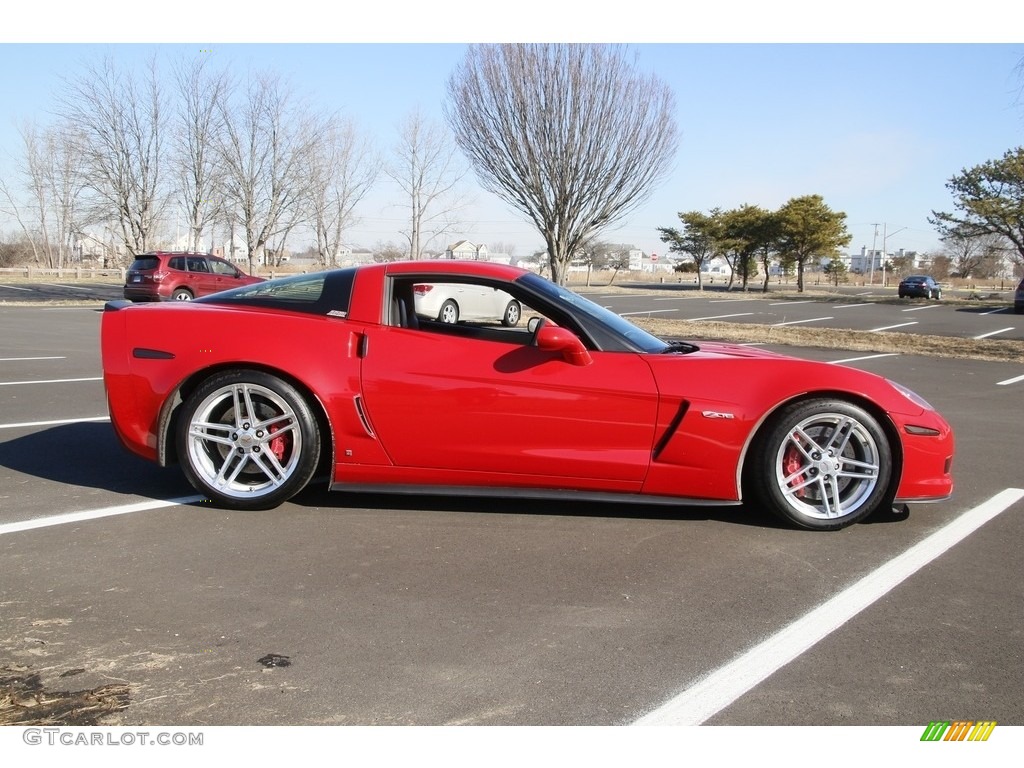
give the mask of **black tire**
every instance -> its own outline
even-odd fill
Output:
[[[186,477],[195,488],[220,506],[233,509],[260,510],[276,507],[303,489],[313,477],[320,459],[321,445],[318,424],[304,396],[288,382],[262,371],[238,370],[216,374],[204,382],[187,398],[180,411],[177,432],[177,451]]]
[[[450,324],[457,324],[460,314],[458,304],[453,300],[449,299],[442,304],[437,317],[438,321]]]
[[[172,292],[171,297],[173,301],[191,301],[194,297],[191,291],[185,288],[177,288]]]
[[[511,300],[506,307],[502,319],[502,324],[507,327],[512,327],[517,326],[521,318],[521,306],[517,300]]]
[[[777,516],[798,527],[815,530],[837,530],[862,520],[877,510],[891,505],[892,451],[887,434],[874,417],[862,408],[841,400],[815,399],[786,406],[770,420],[756,442],[748,463],[746,490],[750,500],[764,503]]]
[[[897,296],[901,299],[905,298],[906,293],[900,292]]]

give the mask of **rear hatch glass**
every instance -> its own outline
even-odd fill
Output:
[[[144,257],[139,257],[134,261],[128,271],[136,272],[139,271],[151,271],[156,269],[159,264],[159,259],[156,257]]]

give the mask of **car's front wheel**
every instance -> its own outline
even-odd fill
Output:
[[[313,477],[320,458],[320,438],[317,422],[305,398],[294,386],[275,376],[256,370],[239,370],[216,374],[199,386],[186,400],[180,412],[177,436],[178,454],[186,476],[193,486],[221,506],[238,509],[257,510],[276,507],[303,489]]]
[[[861,407],[840,400],[816,399],[786,406],[776,415],[758,441],[748,472],[748,493],[765,502],[774,514],[802,528],[821,530],[835,530],[857,522],[891,501],[889,488],[892,471],[892,453],[887,435],[876,419]]]

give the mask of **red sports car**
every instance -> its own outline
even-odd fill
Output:
[[[163,465],[179,462],[192,485],[220,506],[243,509],[274,508],[304,488],[320,472],[337,489],[355,491],[577,498],[654,503],[749,504],[763,506],[798,527],[835,530],[897,503],[946,499],[952,491],[953,434],[947,422],[916,394],[875,374],[736,346],[663,341],[589,300],[523,269],[477,261],[417,261],[371,265],[289,277],[244,287],[183,304],[108,303],[102,318],[102,357],[111,421],[127,449]],[[425,285],[498,289],[519,303],[525,323],[509,327],[500,316],[448,323],[415,311],[415,293]]]

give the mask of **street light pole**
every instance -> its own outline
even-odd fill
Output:
[[[881,259],[882,277],[882,287],[886,287],[886,269],[885,260],[887,256],[886,241],[888,236],[887,231],[887,224],[883,224],[883,246]],[[893,233],[894,235],[908,228],[903,226],[901,229],[897,230]]]

